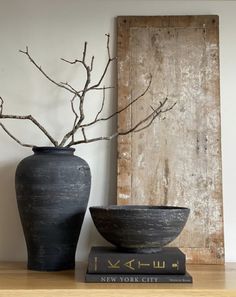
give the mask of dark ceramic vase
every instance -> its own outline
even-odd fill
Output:
[[[73,269],[75,265],[75,255],[78,239],[86,210],[90,192],[91,180],[90,170],[88,164],[82,159],[73,155],[75,149],[71,148],[41,147],[33,147],[34,154],[22,160],[17,167],[15,180],[17,201],[21,220],[26,241],[28,256],[28,269],[46,271],[52,271],[69,269]]]

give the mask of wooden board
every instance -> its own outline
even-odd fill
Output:
[[[218,16],[158,16],[146,17],[124,16],[118,18],[118,107],[121,108],[144,91],[149,83],[150,73],[153,77],[151,87],[145,97],[120,114],[118,120],[119,131],[126,130],[151,112],[151,107],[158,108],[159,101],[168,96],[169,104],[177,102],[174,109],[157,119],[152,126],[141,132],[119,137],[118,142],[118,204],[123,205],[129,204],[168,205],[185,206],[191,208],[191,214],[185,229],[172,245],[180,247],[185,252],[189,263],[198,263],[219,264],[224,262],[221,159],[220,126],[219,60],[219,39]]]

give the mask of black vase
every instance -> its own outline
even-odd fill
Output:
[[[27,246],[28,258],[28,269],[44,271],[52,271],[69,269],[73,269],[75,265],[75,252],[88,202],[91,184],[91,176],[88,164],[82,159],[74,155],[75,149],[71,148],[41,147],[33,147],[34,154],[22,160],[17,167],[15,180],[17,201],[19,211]]]

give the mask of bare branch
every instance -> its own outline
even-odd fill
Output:
[[[2,97],[0,97],[0,115],[2,115],[3,109],[3,107],[4,101]]]
[[[98,118],[95,120],[89,123],[80,126],[83,127],[87,127],[93,125],[98,122],[100,121],[104,121],[108,120],[117,115],[121,113],[127,109],[136,102],[140,99],[145,96],[149,89],[151,85],[152,79],[151,73],[150,75],[150,79],[148,85],[144,91],[139,96],[132,100],[125,106],[119,110],[106,117],[98,119]],[[165,104],[165,102],[164,100],[162,104]]]
[[[92,56],[90,67],[90,71],[94,70],[93,69],[94,61],[94,56]]]
[[[106,137],[99,137],[85,140],[82,140],[71,142],[65,147],[70,147],[74,145],[89,143],[103,140],[110,140],[114,138],[119,135],[118,132],[110,136]]]
[[[53,79],[47,74],[46,73],[41,67],[42,66],[39,66],[31,56],[29,53],[28,47],[27,46],[25,51],[21,50],[19,50],[19,52],[25,54],[28,58],[39,71],[51,82],[57,86],[61,88],[65,89],[70,92],[72,93],[76,93],[69,87],[68,87],[64,84],[59,83],[57,82]]]
[[[94,57],[92,57],[90,65],[91,66],[87,65],[85,60],[87,51],[87,42],[85,43],[84,48],[82,60],[75,59],[74,61],[70,61],[66,59],[61,59],[64,61],[70,64],[72,64],[81,63],[85,69],[86,71],[86,80],[84,86],[82,90],[77,92],[77,96],[79,93],[80,101],[79,108],[80,116],[73,128],[73,129],[66,134],[63,138],[59,146],[63,146],[66,142],[72,135],[76,133],[79,128],[83,128],[81,124],[84,120],[85,117],[84,112],[84,100],[87,93],[88,92],[93,90],[97,90],[101,89],[100,85],[104,78],[111,62],[115,60],[117,58],[111,58],[110,51],[110,35],[106,33],[107,39],[107,46],[108,60],[104,70],[98,82],[95,84],[89,87],[89,86],[91,82],[91,74],[93,67]]]
[[[106,37],[107,35],[107,47],[108,59],[110,60],[111,59],[110,50],[110,34],[105,34]]]
[[[87,49],[87,42],[85,42],[84,45],[83,57],[82,60],[84,64],[85,62],[86,55]]]
[[[176,104],[176,102],[169,107],[163,110],[159,110],[159,112],[156,108],[156,111],[151,105],[151,109],[155,112],[153,115],[153,116],[149,122],[149,123],[146,124],[146,125],[139,129],[137,129],[134,131],[132,131],[136,133],[141,131],[149,127],[157,117],[159,115],[166,112],[171,110]],[[159,109],[160,107],[161,106],[163,106],[163,102],[160,102],[160,104]]]
[[[9,132],[5,126],[0,122],[0,125],[2,128],[7,134],[9,136],[19,144],[22,146],[27,147],[32,147],[35,145],[27,144],[23,143]]]
[[[131,101],[131,102],[121,109],[116,112],[115,112],[109,116],[105,118],[99,119],[103,121],[105,120],[108,120],[113,117],[127,109],[137,101],[141,98],[145,96],[149,89],[151,85],[152,80],[152,76],[150,73],[150,79],[148,85],[144,91],[139,96],[132,100]]]
[[[74,64],[78,63],[82,64],[85,63],[81,60],[75,59],[74,61],[70,61],[64,58],[61,58],[61,60],[65,62],[70,64]]]
[[[91,65],[92,66],[88,66],[85,61],[87,48],[87,42],[85,42],[84,47],[83,56],[82,60],[75,59],[74,61],[70,61],[66,59],[62,58],[61,59],[61,60],[70,64],[74,64],[79,63],[83,66],[86,72],[86,79],[85,84],[82,90],[77,92],[70,84],[69,87],[76,92],[75,95],[71,101],[71,106],[72,110],[75,115],[75,119],[73,125],[73,129],[68,133],[64,136],[59,146],[63,146],[70,136],[71,137],[73,142],[74,136],[80,125],[84,119],[85,115],[84,114],[84,101],[87,90],[91,80],[91,70],[93,63],[94,58],[92,58]],[[80,100],[79,107],[79,111],[80,115],[75,111],[74,106],[74,101],[76,96],[78,96]]]
[[[0,114],[0,119],[16,119],[29,120],[37,126],[53,144],[54,146],[58,146],[58,142],[55,140],[54,139],[40,123],[31,115],[22,116],[16,115],[6,115]]]
[[[85,84],[82,90],[80,91],[76,91],[76,95],[78,96],[80,100],[79,107],[80,117],[75,111],[73,103],[75,96],[71,102],[71,104],[72,110],[75,115],[75,118],[72,130],[64,136],[59,146],[63,146],[70,136],[71,138],[72,136],[72,140],[74,139],[74,135],[78,129],[80,125],[84,119],[85,115],[84,114],[84,101],[87,90],[91,80],[91,69],[93,66],[93,62],[94,58],[92,58],[91,65],[92,66],[88,66],[85,61],[87,48],[87,42],[85,42],[84,47],[83,56],[82,60],[75,59],[74,61],[70,61],[66,59],[62,58],[61,59],[61,60],[70,64],[74,64],[79,63],[83,66],[86,72],[86,79]],[[69,87],[73,90],[73,87],[70,85]]]
[[[74,104],[74,100],[76,99],[76,95],[74,95],[71,100],[71,107],[72,111],[74,114],[76,118],[76,121],[79,116],[75,109]]]
[[[98,87],[93,89],[93,90],[97,90],[100,91],[105,89],[105,90],[109,89],[113,89],[116,87],[112,86],[107,87],[103,86],[105,87],[99,87],[101,88]]]
[[[101,121],[105,121],[108,120],[124,111],[137,101],[146,95],[151,85],[152,80],[152,76],[150,73],[150,79],[148,85],[144,91],[139,96],[132,100],[123,108],[113,113],[107,117],[102,118],[98,118],[98,115],[92,122],[85,124],[81,125],[81,122],[78,122],[74,128],[74,129],[68,132],[63,138],[59,146],[63,146],[66,142],[72,135],[73,133],[74,135],[76,131],[81,128],[85,128],[93,125]]]
[[[125,131],[117,132],[110,136],[100,137],[89,139],[85,139],[77,141],[72,141],[66,146],[68,147],[79,144],[85,143],[89,143],[97,141],[106,140],[110,140],[118,136],[126,135],[133,132],[139,132],[145,129],[150,126],[153,122],[155,118],[156,118],[161,114],[171,110],[176,104],[176,102],[169,107],[165,109],[162,109],[166,103],[168,99],[169,98],[164,98],[166,99],[162,102],[160,102],[160,105],[155,109],[151,107],[153,109],[152,113],[147,116],[141,121],[129,129]],[[147,124],[142,127],[141,126],[146,123]]]
[[[79,112],[80,114],[79,119],[77,116],[76,121],[78,122],[74,122],[73,129],[64,136],[60,144],[60,146],[63,146],[68,139],[72,136],[72,138],[74,138],[73,133],[74,135],[79,128],[85,117],[84,112],[84,102],[85,96],[88,90],[88,87],[91,81],[91,71],[89,66],[87,65],[82,61],[82,64],[84,67],[86,71],[86,81],[83,89],[80,95],[78,91],[77,93],[77,97],[78,95],[80,99],[79,108]],[[81,61],[79,61],[80,62],[81,64]]]
[[[162,111],[162,113],[165,113],[173,109],[176,104],[178,103],[176,102],[174,102],[171,106]]]
[[[159,107],[155,109],[154,110],[152,113],[147,116],[142,120],[140,121],[135,125],[131,128],[126,131],[120,132],[119,131],[118,135],[126,135],[132,132],[135,132],[136,130],[150,119],[154,118],[152,117],[157,117],[158,115],[162,113],[161,106],[160,104]]]
[[[101,88],[100,86],[107,72],[110,65],[117,57],[111,57],[110,48],[110,35],[106,33],[107,41],[107,45],[106,43],[108,59],[100,78],[96,83],[90,86],[91,80],[91,73],[93,69],[94,61],[94,55],[91,59],[89,66],[86,62],[87,50],[87,42],[85,42],[82,56],[82,60],[75,59],[73,62],[62,58],[63,61],[70,64],[81,63],[86,72],[86,79],[82,90],[77,90],[67,82],[57,82],[48,75],[35,61],[31,56],[27,46],[25,51],[20,50],[20,52],[26,55],[33,64],[48,80],[57,86],[66,90],[73,94],[73,98],[71,100],[71,107],[74,117],[73,128],[63,138],[59,146],[63,146],[71,136],[73,138],[68,145],[69,146],[81,143],[87,143],[99,140],[109,140],[119,135],[125,135],[134,132],[140,131],[150,126],[156,117],[163,113],[168,111],[173,108],[175,104],[163,110],[164,105],[166,104],[167,98],[155,109],[152,106],[152,113],[139,122],[134,126],[128,130],[119,132],[107,137],[100,137],[91,139],[87,139],[85,132],[85,128],[93,125],[100,121],[108,120],[128,109],[133,104],[146,95],[150,87],[152,81],[152,77],[150,74],[150,80],[146,89],[137,97],[133,99],[124,107],[106,117],[99,118],[104,108],[105,100],[105,90],[112,87],[105,87]],[[85,117],[84,110],[84,102],[86,93],[93,90],[102,90],[103,92],[102,104],[93,121],[89,123],[82,125]],[[25,116],[7,115],[3,115],[3,100],[0,96],[0,118],[19,119],[26,119],[32,121],[50,140],[56,147],[58,144],[40,124],[31,115]],[[78,129],[82,129],[83,139],[78,141],[73,140]],[[77,112],[74,104],[77,97],[79,98],[79,112]]]
[[[63,85],[67,86],[72,90],[75,95],[79,96],[79,92],[74,88],[71,86],[73,85],[71,85],[67,82],[60,82],[61,85]]]
[[[84,112],[84,101],[86,93],[88,89],[88,87],[91,81],[91,72],[89,66],[88,67],[85,63],[86,73],[87,78],[82,92],[82,93],[80,97],[79,112],[80,110],[80,117],[77,124],[76,123],[74,134],[77,131],[80,125],[83,121],[85,117]]]
[[[82,127],[82,132],[84,139],[84,141],[87,141],[87,138],[85,133],[85,129],[83,128]]]
[[[152,107],[150,108],[154,111],[152,113],[141,121],[137,123],[134,127],[124,132],[119,133],[119,135],[126,135],[132,132],[134,132],[136,133],[141,131],[149,127],[158,116],[171,110],[176,104],[176,102],[169,107],[165,109],[161,109],[166,103],[168,99],[167,96],[164,101],[159,103],[161,104],[155,109]],[[138,127],[143,126],[141,125],[145,123],[149,120],[151,121],[144,126],[140,128]]]
[[[75,94],[71,100],[71,107],[73,114],[74,112],[75,118],[73,124],[73,131],[74,131],[76,124],[77,120],[79,117],[79,116],[74,107],[74,101],[76,97],[76,96]],[[72,141],[74,141],[74,132],[72,135]]]
[[[80,100],[79,111],[80,109],[80,117],[78,121],[78,126],[84,119],[84,109],[83,111],[84,99],[89,85],[91,81],[91,73],[93,65],[94,57],[92,57],[91,64],[90,66],[87,65],[85,59],[86,59],[87,49],[87,42],[85,42],[84,47],[82,60],[75,59],[74,61],[70,61],[66,59],[62,58],[61,59],[61,60],[70,64],[74,64],[79,63],[83,66],[86,72],[86,79],[85,84],[82,90],[77,92],[76,94],[79,96]],[[73,132],[74,134],[77,130],[77,128],[75,132],[75,129]],[[71,86],[70,87],[71,89]]]
[[[87,49],[87,42],[84,43],[84,48],[83,53],[82,60],[76,59],[73,61],[68,60],[64,58],[61,58],[61,60],[67,63],[72,64],[80,63],[81,64],[86,68],[86,66],[87,66],[85,61]],[[93,56],[92,58],[91,65],[92,65],[94,58]]]
[[[150,79],[146,88],[140,95],[133,99],[131,94],[130,102],[127,105],[105,117],[100,117],[104,108],[106,96],[106,90],[114,87],[110,86],[106,87],[107,86],[100,87],[112,62],[116,60],[116,57],[111,57],[110,46],[110,35],[106,33],[106,49],[108,58],[104,68],[99,78],[96,83],[91,83],[91,75],[94,65],[94,55],[87,64],[87,42],[84,43],[84,46],[81,60],[77,59],[72,61],[62,58],[61,60],[67,63],[72,64],[80,63],[86,72],[84,81],[84,85],[81,90],[74,88],[69,82],[58,82],[48,75],[36,61],[31,56],[27,46],[25,51],[20,50],[20,53],[26,55],[29,60],[39,71],[45,78],[55,85],[73,94],[71,101],[70,99],[71,108],[74,118],[72,130],[71,130],[65,135],[59,144],[33,116],[29,115],[22,116],[18,115],[3,115],[3,109],[4,101],[0,96],[0,119],[16,119],[29,120],[41,130],[54,146],[64,146],[68,141],[69,143],[67,147],[78,144],[85,143],[89,143],[101,140],[109,140],[120,135],[126,135],[132,132],[139,132],[149,127],[158,116],[172,109],[176,103],[175,103],[168,107],[166,107],[167,98],[160,102],[159,106],[156,109],[151,106],[152,112],[145,117],[140,121],[129,129],[125,131],[119,131],[110,136],[104,136],[89,139],[86,137],[85,128],[93,125],[99,122],[109,120],[125,111],[133,104],[146,95],[152,83],[152,76],[150,73]],[[86,124],[82,123],[85,119],[84,108],[85,97],[89,91],[102,91],[103,95],[100,109],[98,111],[93,121]],[[4,125],[0,121],[0,125],[5,132],[14,140],[21,145],[24,146],[32,147],[33,145],[23,143],[9,132]],[[75,134],[80,128],[81,130],[83,139],[75,141]],[[75,102],[77,103],[76,99],[78,99],[78,107],[76,108]]]
[[[134,131],[132,132],[139,132],[149,127],[150,125],[151,127],[151,125],[156,118],[159,114],[160,113],[155,113],[149,122],[141,128],[137,129]]]
[[[92,90],[98,87],[99,87],[103,80],[106,74],[109,67],[110,63],[116,59],[116,57],[113,58],[108,60],[108,61],[102,74],[101,77],[97,83],[91,86],[88,90]]]
[[[90,87],[88,90],[93,89],[99,87],[103,80],[106,74],[111,62],[115,61],[118,58],[114,57],[112,59],[110,52],[110,35],[108,34],[106,34],[107,40],[107,48],[108,60],[104,70],[98,82]]]
[[[103,87],[103,96],[102,103],[101,107],[96,116],[94,121],[96,122],[98,119],[98,118],[102,111],[104,107],[105,99],[105,87]]]

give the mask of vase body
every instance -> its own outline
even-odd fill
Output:
[[[75,253],[89,197],[91,184],[91,176],[88,164],[82,159],[73,155],[75,149],[69,148],[39,147],[33,148],[34,154],[22,160],[19,164],[16,170],[15,182],[17,202],[24,233],[27,247],[28,257],[28,269],[46,271],[52,271],[68,269],[73,269],[75,265]]]

